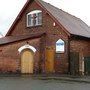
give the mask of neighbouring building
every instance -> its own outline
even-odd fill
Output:
[[[9,30],[6,35],[6,36],[0,39],[0,72],[3,73],[13,73],[32,74],[37,74],[42,73],[49,74],[47,73],[63,74],[82,75],[90,73],[90,29],[83,21],[76,17],[71,15],[66,12],[51,5],[41,0],[27,0],[27,1],[23,8],[19,14]]]

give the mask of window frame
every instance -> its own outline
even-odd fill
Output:
[[[65,53],[65,47],[66,45],[64,40],[62,39],[58,39],[55,44],[56,48],[56,53]],[[57,45],[56,45],[59,40],[63,41],[64,42],[63,51],[58,51],[57,49]]]
[[[42,25],[42,11],[40,10],[35,10],[31,11],[31,12],[27,14],[27,27],[31,27],[40,26]],[[29,15],[32,15],[30,16],[34,15],[36,14],[36,18],[34,19],[34,16],[32,18],[32,24],[30,26],[29,21]],[[39,18],[40,20],[39,15],[41,12],[41,23],[39,23]],[[35,20],[36,20],[36,24],[34,24],[34,20]],[[31,22],[31,21],[30,20],[30,22]]]

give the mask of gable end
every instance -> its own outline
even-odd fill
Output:
[[[68,36],[70,36],[70,32],[69,34],[68,29],[67,31],[59,21],[58,23],[58,21],[46,8],[37,0],[28,0],[18,15],[16,19],[13,23],[6,35],[7,36],[9,36],[12,32],[17,24],[20,18],[28,6],[30,4],[34,1],[42,8],[47,12],[45,13],[49,13],[47,14],[57,23]]]

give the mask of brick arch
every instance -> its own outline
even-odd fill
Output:
[[[23,50],[28,49],[30,49],[34,54],[36,52],[36,48],[35,48],[32,46],[28,44],[27,44],[23,46],[21,46],[18,50],[20,54]]]

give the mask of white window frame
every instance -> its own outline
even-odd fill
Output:
[[[35,18],[36,20],[37,18],[36,23],[34,26],[34,20],[33,22],[34,19],[32,19],[32,24],[30,26],[28,22],[29,22],[28,19],[29,15],[34,15],[35,13],[37,17],[40,12],[42,14],[42,11],[40,10],[33,10],[35,11],[31,11],[31,12],[27,14],[27,27],[37,26],[42,25],[42,15],[41,17],[41,23],[39,24],[38,20],[39,22],[38,18],[39,17]]]
[[[56,53],[64,53],[65,51],[65,41],[61,39],[59,39],[56,43]]]

